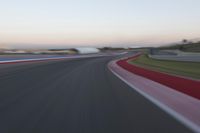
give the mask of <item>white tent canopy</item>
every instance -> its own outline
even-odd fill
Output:
[[[80,48],[74,48],[81,54],[87,54],[92,53],[96,53],[100,52],[100,50],[96,48],[84,47]]]

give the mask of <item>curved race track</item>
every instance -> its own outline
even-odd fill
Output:
[[[54,61],[35,63],[25,63],[12,65],[10,64],[0,66],[0,132],[3,133],[17,132],[22,133],[41,133],[39,132],[48,133],[123,133],[143,132],[162,133],[185,133],[191,131],[136,92],[131,88],[112,74],[107,68],[107,64],[113,57],[96,57],[94,58],[76,59],[70,60]]]

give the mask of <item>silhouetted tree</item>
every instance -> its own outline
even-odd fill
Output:
[[[183,39],[182,41],[184,44],[188,43],[188,40],[187,39]]]

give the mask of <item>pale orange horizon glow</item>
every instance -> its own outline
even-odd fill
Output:
[[[7,1],[1,2],[0,9],[0,44],[18,47],[30,47],[33,45],[50,46],[103,46],[107,45],[125,46],[129,45],[152,46],[165,45],[163,44],[179,41],[183,39],[191,39],[200,37],[200,29],[199,25],[200,21],[200,7],[199,9],[200,1],[198,0],[181,0],[170,0],[166,1],[154,0],[150,1],[144,0],[122,0],[116,1],[112,0],[108,1],[87,1],[83,2],[78,0],[79,2],[61,0],[53,0],[49,2],[45,0],[34,0],[29,1],[21,0],[18,1],[11,0]]]

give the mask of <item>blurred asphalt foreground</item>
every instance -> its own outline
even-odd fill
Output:
[[[22,133],[33,132],[71,132],[78,133],[82,132],[93,133],[107,133],[114,132],[118,133],[131,132],[166,132],[175,133],[179,132],[184,133],[192,132],[192,131],[149,101],[114,75],[107,67],[108,62],[116,58],[116,56],[103,56],[105,57],[80,58],[68,60],[48,61],[47,62],[7,64],[0,65],[0,119],[0,132],[18,132]]]

